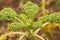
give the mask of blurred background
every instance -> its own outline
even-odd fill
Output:
[[[20,13],[21,12],[21,8],[23,4],[24,4],[28,1],[31,1],[36,4],[40,6],[40,8],[42,4],[41,1],[43,0],[0,0],[0,10],[4,8],[5,7],[10,7],[14,9],[17,13]],[[57,8],[56,9],[55,0],[46,0],[47,4],[46,5],[46,10],[47,8],[49,12],[55,12],[60,10]]]

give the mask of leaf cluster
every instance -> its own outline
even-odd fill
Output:
[[[18,15],[18,20],[23,21],[21,22],[17,23],[19,22],[14,22],[9,25],[8,26],[8,30],[13,31],[24,29],[29,30],[27,31],[37,29],[33,27],[34,25],[34,17],[37,13],[39,10],[39,9],[38,5],[35,4],[29,1],[28,3],[27,1],[27,3],[23,5],[22,10],[22,14]]]
[[[14,18],[18,16],[16,12],[11,8],[5,8],[1,10],[0,13],[0,21],[3,21],[1,20],[5,21],[12,20],[12,21],[16,19]]]
[[[60,12],[56,12],[58,13],[53,13],[49,15],[44,16],[39,18],[38,22],[39,22],[40,27],[42,27],[43,24],[47,22],[56,23],[60,23]]]
[[[33,20],[35,16],[38,12],[40,9],[38,6],[38,5],[35,4],[30,1],[28,2],[24,5],[23,4],[22,11],[22,12],[26,14],[27,15],[29,15],[27,16]]]

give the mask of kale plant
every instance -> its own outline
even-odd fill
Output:
[[[37,34],[41,29],[42,28],[44,27],[42,25],[47,22],[56,23],[60,23],[60,12],[59,12],[52,14],[44,16],[39,18],[38,21],[35,22],[34,19],[35,15],[39,12],[40,8],[35,4],[29,1],[28,3],[27,1],[27,3],[23,5],[22,10],[22,14],[18,15],[12,8],[5,8],[0,11],[0,20],[3,21],[8,21],[9,20],[14,21],[10,24],[9,24],[7,28],[10,33],[5,34],[0,37],[0,40],[6,40],[6,36],[12,34],[22,34],[22,35],[19,39],[19,40],[23,40],[21,39],[26,36],[28,38],[30,39],[28,40],[34,40],[34,37],[37,37],[41,39],[42,40],[46,40]],[[26,32],[25,33],[19,32],[14,32],[19,30],[26,30]],[[13,32],[10,32],[11,31]]]
[[[34,38],[34,36],[36,36],[43,40],[45,40],[43,38],[39,36],[35,30],[38,28],[38,24],[37,23],[39,22],[34,22],[34,18],[37,13],[39,12],[39,8],[38,5],[35,4],[29,1],[30,2],[27,2],[24,6],[23,4],[22,10],[22,14],[18,15],[12,8],[5,8],[0,11],[0,20],[5,21],[10,21],[8,20],[14,21],[10,24],[9,24],[7,28],[9,32],[12,31],[12,32],[1,36],[0,39],[1,40],[6,40],[6,36],[12,34],[16,33],[20,34],[24,34],[19,38],[19,40],[23,40],[22,39],[25,35],[28,39],[29,37],[29,40],[33,40]],[[16,32],[14,32],[19,30],[26,30],[26,33]],[[41,28],[37,29],[40,30],[40,29]],[[36,25],[35,26],[35,24],[36,24]]]

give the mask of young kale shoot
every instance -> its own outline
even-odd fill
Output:
[[[29,1],[30,2],[28,2],[24,5],[23,5],[22,9],[23,13],[19,15],[19,17],[18,18],[23,21],[23,22],[25,26],[26,30],[32,30],[37,29],[33,27],[34,20],[33,20],[35,16],[38,12],[39,11],[39,7],[35,4]],[[14,25],[13,23],[12,25]],[[15,24],[16,24],[16,23],[15,22]],[[18,26],[18,25],[17,24],[17,26]],[[14,28],[13,27],[13,29],[14,29]]]
[[[35,15],[39,12],[39,7],[35,4],[29,1],[30,2],[27,2],[24,6],[23,4],[22,10],[22,14],[20,14],[18,18],[24,22],[24,26],[23,23],[14,22],[9,25],[8,26],[8,30],[13,31],[21,30],[25,29],[26,30],[28,35],[25,34],[21,36],[23,36],[29,37],[30,40],[33,40],[35,34],[36,37],[37,35],[37,34],[33,32],[38,28],[39,28],[37,23],[39,22],[35,22],[34,23],[34,19]],[[44,39],[43,38],[39,36],[40,39]],[[23,39],[20,37],[20,39],[19,40]],[[36,25],[34,24],[36,23]],[[22,25],[19,25],[20,24]]]
[[[7,29],[10,31],[16,31],[25,29],[27,32],[22,35],[19,39],[19,40],[23,40],[21,39],[25,36],[29,38],[31,40],[33,40],[34,36],[35,36],[43,40],[45,40],[43,38],[38,35],[35,31],[37,29],[39,29],[40,30],[38,22],[39,21],[35,22],[34,23],[34,18],[37,13],[39,12],[39,7],[35,4],[29,1],[30,2],[27,2],[24,6],[23,4],[22,10],[22,14],[18,15],[16,13],[13,9],[9,8],[6,8],[2,9],[0,13],[2,14],[0,14],[1,18],[0,16],[1,19],[0,20],[5,20],[3,21],[8,20],[12,20],[13,21],[15,22],[13,22],[10,24],[9,24]],[[13,20],[18,20],[16,21]],[[35,26],[35,24],[36,24],[36,25]]]

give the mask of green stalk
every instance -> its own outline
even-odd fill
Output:
[[[24,22],[18,18],[16,16],[15,19],[24,24]]]
[[[34,40],[33,31],[34,30],[30,30],[30,32],[28,36],[29,36],[29,40]]]

